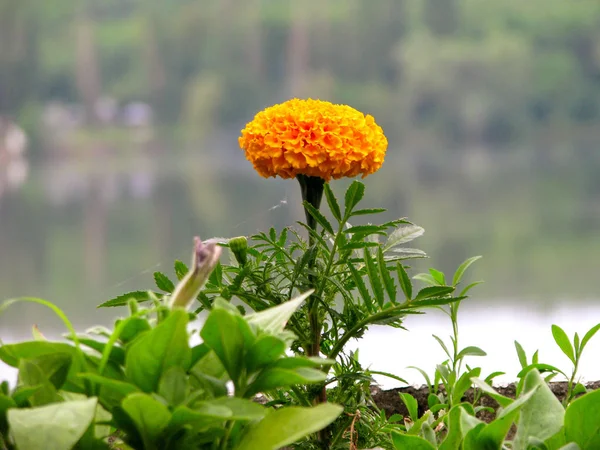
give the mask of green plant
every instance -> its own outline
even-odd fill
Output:
[[[149,309],[140,309],[136,300],[129,300],[130,316],[117,321],[113,330],[96,328],[83,335],[76,334],[64,315],[48,302],[31,299],[55,310],[68,324],[73,345],[39,339],[0,346],[0,360],[19,369],[19,384],[12,392],[4,382],[0,396],[0,422],[1,444],[5,449],[31,450],[45,448],[56,450],[109,448],[108,435],[117,429],[118,442],[112,448],[129,449],[230,449],[243,450],[276,449],[292,443],[332,422],[343,410],[337,405],[267,407],[253,401],[257,393],[323,381],[326,377],[321,368],[333,363],[323,359],[284,355],[294,336],[284,328],[289,318],[311,291],[283,304],[245,317],[227,301],[217,298],[199,333],[203,343],[190,348],[189,321],[194,315],[177,306],[169,307],[164,300],[155,299]]]

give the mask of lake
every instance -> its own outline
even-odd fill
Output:
[[[226,146],[189,148],[164,145],[141,152],[114,146],[76,155],[37,158],[30,163],[27,178],[18,188],[0,191],[0,300],[24,295],[40,297],[53,301],[67,313],[79,331],[96,324],[108,324],[125,310],[95,310],[96,305],[124,292],[152,287],[152,272],[159,270],[171,274],[174,259],[189,260],[193,237],[231,237],[289,225],[303,219],[298,184],[292,180],[261,179],[251,168],[231,136]],[[413,264],[419,270],[435,267],[450,273],[470,255],[485,256],[473,267],[469,278],[486,280],[464,304],[461,333],[464,345],[478,345],[488,351],[483,371],[511,370],[506,379],[513,379],[519,366],[512,342],[517,338],[530,354],[539,347],[541,361],[569,368],[551,343],[550,325],[556,322],[571,332],[584,332],[600,320],[597,274],[600,243],[600,190],[594,170],[583,171],[576,161],[547,164],[499,155],[469,166],[448,156],[424,161],[391,148],[381,172],[366,178],[365,207],[386,207],[382,221],[403,216],[425,228],[425,235],[410,244],[429,253],[430,259]],[[447,335],[451,327],[437,313],[407,319],[408,332],[375,326],[361,345],[361,361],[377,370],[392,371],[414,383],[422,382],[417,373],[403,368],[416,364],[430,371],[444,356],[430,334]],[[40,306],[20,303],[0,316],[0,338],[5,342],[28,338],[35,323],[47,337],[57,336],[63,331],[59,320]],[[600,379],[599,368],[591,364],[599,348],[593,340],[581,370],[588,379]],[[332,182],[333,190],[341,197],[349,179]]]

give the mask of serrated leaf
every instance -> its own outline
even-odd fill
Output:
[[[378,261],[379,271],[386,291],[391,302],[394,303],[396,302],[396,287],[393,279],[390,274],[385,261],[382,249],[379,246],[378,251]]]
[[[390,234],[386,243],[383,248],[384,252],[386,252],[391,249],[397,246],[411,241],[421,236],[424,232],[423,228],[413,224],[407,224],[399,227]]]
[[[554,323],[551,328],[553,337],[556,343],[564,354],[575,364],[575,357],[572,345],[569,339],[564,330]]]
[[[350,217],[350,213],[359,202],[363,198],[365,190],[365,185],[361,182],[354,180],[348,188],[345,194],[345,217]]]
[[[329,207],[332,214],[337,221],[340,222],[342,221],[341,211],[335,195],[330,187],[329,183],[325,183],[324,188],[324,193]]]
[[[473,263],[482,258],[481,256],[477,256],[470,258],[463,262],[458,268],[455,273],[453,277],[453,283],[451,283],[455,286],[460,283],[465,272]]]
[[[332,235],[335,234],[332,226],[322,213],[307,201],[303,201],[303,205],[305,209],[325,231]]]
[[[151,300],[155,296],[161,299],[162,295],[161,293],[150,291],[135,291],[125,294],[121,295],[103,303],[96,308],[108,307],[112,307],[125,306],[130,299],[134,299],[139,302],[143,302]]]
[[[408,275],[405,269],[402,264],[398,262],[397,265],[397,270],[399,282],[402,290],[405,295],[407,301],[410,301],[412,298],[412,284]]]
[[[355,284],[362,298],[366,308],[371,314],[373,311],[373,307],[371,297],[361,276],[357,269],[350,263],[348,263],[348,267],[350,271]]]
[[[381,213],[386,211],[386,209],[384,208],[365,208],[367,209],[362,209],[353,211],[350,216],[355,216],[368,215]]]
[[[375,234],[373,233],[385,234],[385,228],[379,225],[357,225],[349,228],[345,230],[346,233],[351,234],[359,234],[357,233],[366,234]]]
[[[176,276],[180,282],[183,278],[184,278],[188,271],[188,268],[186,264],[181,261],[177,260],[174,263],[174,269]]]
[[[455,288],[451,286],[431,286],[421,289],[418,293],[414,300],[418,301],[435,297],[441,297],[446,296],[452,293]]]
[[[156,286],[161,290],[168,293],[172,293],[175,288],[173,283],[166,275],[158,271],[153,274]]]
[[[377,269],[376,265],[368,249],[364,249],[364,259],[367,271],[368,278],[369,278],[374,296],[376,300],[380,307],[383,307],[384,301],[384,297],[383,288]]]

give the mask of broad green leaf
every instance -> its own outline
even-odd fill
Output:
[[[175,289],[175,286],[171,280],[164,274],[160,272],[155,272],[153,274],[156,286],[161,290],[168,293],[172,293]]]
[[[283,331],[288,321],[293,314],[299,307],[314,291],[312,289],[298,296],[293,299],[274,307],[269,308],[261,312],[250,314],[245,317],[249,324],[256,326],[266,333],[277,335]]]
[[[236,384],[243,369],[244,355],[246,349],[246,345],[253,345],[247,336],[252,336],[252,332],[247,322],[240,316],[232,314],[231,312],[221,308],[215,308],[210,312],[202,329],[200,334],[205,343],[213,350],[227,371],[232,381]]]
[[[286,347],[285,341],[277,337],[270,335],[260,335],[247,352],[245,358],[245,363],[247,371],[251,374],[256,370],[262,368],[278,359],[285,353]]]
[[[126,375],[131,382],[136,385],[144,392],[155,392],[162,374],[172,367],[180,367],[187,370],[191,361],[191,350],[188,343],[187,327],[188,321],[188,314],[182,310],[173,310],[167,318],[153,329],[136,340],[127,351],[125,369]]]
[[[58,353],[66,353],[72,355],[75,360],[77,349],[71,345],[59,342],[41,341],[28,341],[14,344],[5,344],[0,346],[0,359],[9,366],[17,368],[21,359],[31,359],[46,355]]]
[[[183,403],[188,395],[190,390],[187,375],[184,369],[179,366],[173,366],[163,373],[158,386],[158,394],[164,398],[172,407]]]
[[[445,281],[445,277],[444,273],[433,268],[430,268],[429,271],[431,275],[439,285],[446,285]]]
[[[95,350],[101,354],[103,353],[105,348],[107,344],[87,337],[83,336],[78,336],[80,344]],[[109,361],[110,360],[120,365],[123,365],[125,361],[125,351],[119,347],[113,346],[110,351]]]
[[[325,403],[311,408],[293,407],[287,407],[272,411],[263,419],[255,424],[249,426],[245,435],[235,450],[275,450],[293,443],[310,434],[318,431],[332,423],[343,411],[343,407],[329,403]]]
[[[304,200],[303,205],[305,209],[324,230],[331,235],[334,235],[335,233],[331,224],[321,212],[308,202]]]
[[[518,357],[520,364],[523,369],[528,366],[526,354],[523,348],[519,342],[515,340],[514,343]]]
[[[383,247],[383,251],[386,252],[397,246],[402,244],[407,243],[423,235],[425,230],[423,228],[413,224],[406,224],[399,227],[390,234],[386,242]]]
[[[381,277],[383,281],[384,287],[389,298],[392,303],[396,303],[396,287],[393,279],[390,274],[385,261],[382,249],[379,246],[378,251],[378,266]]]
[[[549,372],[554,372],[559,373],[563,375],[567,378],[566,374],[556,367],[548,364],[537,363],[535,364],[531,364],[520,371],[517,375],[518,378],[523,378],[526,374],[535,369],[542,373]]]
[[[380,307],[383,307],[384,301],[384,295],[383,288],[375,262],[372,257],[369,249],[365,248],[363,254],[368,277],[371,284],[371,287],[375,298]]]
[[[581,342],[581,346],[580,347],[582,351],[586,345],[589,341],[600,329],[600,323],[593,327],[586,333]]]
[[[71,450],[83,435],[92,422],[96,413],[97,398],[89,398],[91,399],[58,403],[35,408],[11,409],[6,413],[11,433],[19,450],[38,450],[42,449],[63,450]]]
[[[508,432],[513,424],[523,406],[530,400],[537,390],[537,387],[520,397],[509,405],[504,409],[500,411],[496,418],[490,423],[485,426],[478,435],[476,439],[480,448],[485,449],[500,449]]]
[[[558,450],[582,450],[580,446],[573,442],[572,442],[560,447],[560,449]]]
[[[261,392],[266,392],[273,389],[285,387],[297,384],[306,384],[324,381],[327,377],[325,373],[319,370],[311,368],[302,367],[294,369],[274,368],[268,368],[264,370],[259,374],[254,382],[249,385],[243,396],[250,397]]]
[[[410,301],[412,298],[412,284],[408,275],[403,265],[399,262],[397,262],[397,267],[398,279],[402,290],[406,297],[406,301]]]
[[[119,296],[105,302],[99,305],[98,308],[107,307],[112,307],[127,306],[129,299],[134,299],[139,302],[143,302],[151,300],[155,297],[159,298],[163,295],[157,292],[147,291],[134,291]]]
[[[20,362],[18,376],[18,385],[39,388],[29,397],[28,401],[30,406],[41,406],[60,401],[60,397],[58,396],[56,387],[50,382],[41,368],[32,360],[26,359],[22,359]]]
[[[132,393],[122,401],[122,408],[135,424],[136,428],[142,439],[144,444],[144,450],[158,450],[162,448],[159,444],[159,438],[168,425],[171,419],[171,414],[166,406],[149,395],[142,393]]]
[[[559,432],[563,425],[565,411],[560,402],[553,393],[543,379],[537,369],[533,369],[525,376],[523,393],[525,394],[535,389],[536,391],[526,404],[521,409],[514,443],[515,449],[525,449],[530,436],[534,436],[542,440],[546,440]]]
[[[38,385],[36,386],[17,386],[12,396],[13,399],[17,406],[22,407],[28,406],[29,399],[38,392],[43,389],[44,386]]]
[[[452,281],[453,286],[454,286],[458,285],[461,281],[463,276],[466,271],[473,263],[482,258],[481,256],[476,256],[468,259],[461,264],[456,271],[453,277],[453,283]]]
[[[209,401],[213,405],[227,407],[232,413],[230,420],[243,421],[253,421],[262,419],[267,412],[266,408],[252,400],[226,396]]]
[[[355,180],[351,184],[346,191],[345,196],[345,212],[344,214],[345,218],[350,217],[350,213],[359,202],[363,198],[365,190],[365,185],[360,182]]]
[[[108,404],[109,407],[120,405],[123,398],[132,393],[140,391],[135,385],[125,382],[116,380],[99,375],[90,373],[79,374],[80,377],[88,380],[100,386],[100,399],[103,404]]]
[[[564,330],[557,325],[553,324],[551,328],[552,328],[552,334],[555,341],[565,355],[575,364],[575,357],[572,345],[569,339]]]
[[[487,354],[485,351],[478,347],[474,346],[468,346],[463,349],[459,352],[457,356],[457,360],[458,360],[466,356],[486,356]]]
[[[567,407],[565,415],[565,434],[567,441],[574,441],[583,449],[593,449],[600,448],[600,390],[596,390],[588,393],[575,400]]]
[[[455,450],[461,448],[461,444],[468,430],[463,431],[461,418],[462,414],[467,414],[465,410],[460,405],[456,405],[449,411],[446,424],[447,424],[448,432],[443,441],[439,446],[439,450]]]
[[[125,323],[118,338],[122,343],[128,343],[132,341],[144,332],[148,331],[152,328],[149,323],[147,319],[139,317],[130,317],[125,319],[124,318]],[[112,354],[113,349],[111,352],[111,358],[113,357]]]
[[[55,353],[42,355],[37,357],[28,359],[26,361],[36,366],[40,370],[43,375],[44,379],[49,381],[56,389],[60,389],[66,381],[72,362],[72,355],[68,353]],[[24,384],[31,385],[37,384],[41,381],[38,380],[34,382]],[[21,373],[19,373],[21,380],[22,380]]]
[[[392,432],[392,440],[395,450],[435,450],[435,447],[431,443],[424,439],[418,436],[396,433],[398,432]]]
[[[417,421],[419,417],[418,412],[418,404],[416,399],[411,395],[407,393],[400,393],[399,395],[401,399],[405,405],[409,413],[410,418],[414,421]]]
[[[415,302],[434,297],[441,297],[446,296],[452,293],[455,288],[451,286],[430,286],[422,289],[418,292],[414,300]]]
[[[8,423],[6,417],[7,411],[11,408],[17,408],[16,402],[10,397],[4,394],[0,394],[0,434],[6,434],[8,429]]]
[[[325,183],[324,188],[324,193],[329,207],[332,214],[337,221],[340,222],[342,221],[341,210],[340,212],[340,207],[334,194],[329,184],[330,183]]]
[[[174,410],[168,425],[169,432],[175,432],[186,424],[196,429],[201,430],[211,426],[221,426],[226,421],[232,419],[233,414],[230,408],[224,405],[214,404],[212,400],[197,403],[193,408],[183,405],[179,406]]]

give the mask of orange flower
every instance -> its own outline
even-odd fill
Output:
[[[272,177],[293,178],[300,174],[308,176],[319,177],[327,181],[344,177],[354,177],[361,174],[363,178],[379,169],[383,163],[388,142],[381,127],[376,124],[373,117],[362,113],[346,105],[337,105],[326,101],[293,99],[283,103],[272,106],[258,113],[251,122],[246,125],[239,140],[240,147],[245,151],[247,158],[262,177]]]

